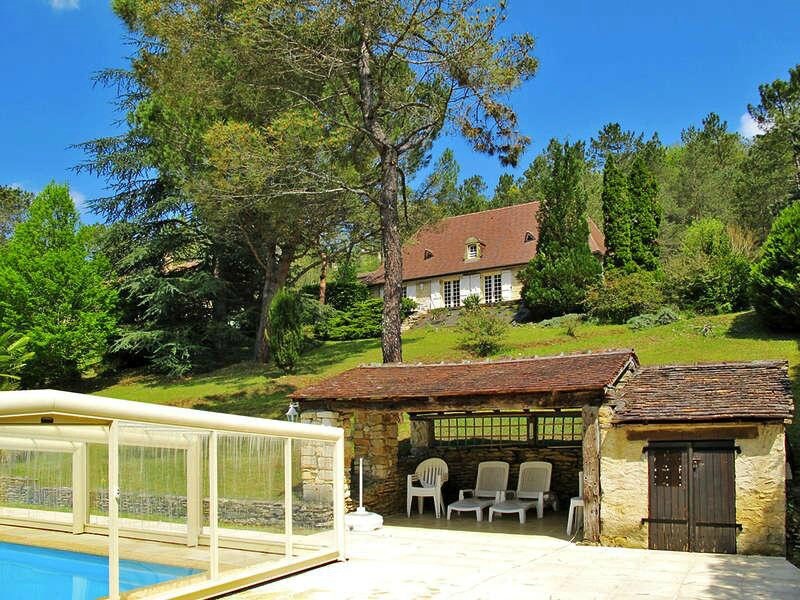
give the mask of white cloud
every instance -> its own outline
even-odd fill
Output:
[[[77,190],[71,189],[70,192],[70,196],[74,203],[77,210],[81,213],[86,207],[86,196]]]
[[[66,10],[76,10],[80,8],[80,0],[49,0],[49,3],[52,9],[59,11]]]
[[[749,113],[745,112],[740,118],[739,132],[744,138],[751,139],[765,132],[762,129]]]

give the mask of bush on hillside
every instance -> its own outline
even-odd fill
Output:
[[[273,359],[278,367],[287,372],[294,370],[302,350],[304,337],[302,331],[304,315],[304,306],[299,294],[283,288],[275,296],[272,301],[269,312],[269,341]]]
[[[519,272],[518,277],[523,284],[522,297],[531,314],[532,320],[539,320],[571,313],[584,312],[587,289],[598,282],[601,274],[601,265],[594,256],[581,250],[566,250],[557,254],[553,259],[549,259],[542,254],[538,255]]]
[[[664,303],[664,295],[661,288],[660,274],[646,271],[639,271],[628,273],[618,270],[606,272],[605,279],[588,290],[586,302],[589,313],[592,317],[602,322],[611,323],[625,323],[630,319],[644,313],[651,313],[657,311]]]
[[[634,330],[645,329],[658,326],[665,325],[678,321],[681,317],[679,311],[672,307],[667,306],[661,308],[655,313],[649,313],[641,314],[632,318],[627,321],[627,325]]]
[[[457,326],[459,333],[459,346],[474,356],[485,357],[494,354],[502,348],[509,325],[506,321],[488,306],[480,304],[480,299],[476,294],[465,298]]]
[[[748,296],[750,265],[747,257],[734,249],[725,225],[716,219],[702,219],[689,227],[685,235],[680,255],[669,261],[666,268],[667,277],[665,290],[669,300],[681,307],[702,314],[717,314],[746,309],[749,303]]]
[[[762,248],[760,258],[754,265],[752,271],[752,302],[758,314],[771,328],[796,331],[800,329],[800,201],[782,211],[773,223],[771,230]]]
[[[370,296],[368,287],[360,281],[335,281],[327,283],[326,290],[325,305],[330,306],[339,311],[345,311],[351,309],[356,303],[368,300]],[[310,284],[303,287],[301,291],[305,295],[311,296],[314,298],[319,298],[319,284]]]
[[[334,309],[327,311],[317,323],[315,327],[315,334],[318,338],[326,340],[347,340],[377,338],[381,336],[382,322],[383,300],[379,298],[371,298],[364,301],[356,302],[350,309],[342,311]],[[401,312],[402,318],[406,318],[416,310],[416,303],[408,298],[403,298],[401,304]]]

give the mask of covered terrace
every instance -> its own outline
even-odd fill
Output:
[[[455,498],[459,489],[474,487],[478,462],[498,459],[511,464],[509,487],[513,488],[519,464],[526,461],[547,461],[553,465],[551,489],[565,506],[578,492],[578,472],[584,471],[584,538],[595,542],[600,540],[599,410],[613,388],[628,372],[638,368],[638,360],[632,349],[603,352],[512,360],[461,363],[376,365],[359,367],[294,393],[304,422],[345,428],[345,468],[351,470],[350,487],[346,493],[348,506],[353,507],[358,496],[356,467],[359,458],[364,458],[364,502],[368,509],[388,515],[405,511],[406,478],[421,460],[432,456],[444,459],[449,469],[449,485],[444,488],[445,503]],[[317,492],[318,481],[326,476],[327,460],[309,453],[302,458],[303,494],[312,498]],[[397,434],[408,423],[409,435]],[[548,531],[553,521],[546,519]]]

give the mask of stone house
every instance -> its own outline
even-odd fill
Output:
[[[522,286],[517,277],[518,271],[535,256],[539,231],[538,224],[539,201],[512,206],[447,218],[420,231],[403,247],[403,295],[416,301],[421,312],[439,308],[458,308],[469,295],[478,295],[485,304],[519,300]],[[588,245],[593,253],[602,255],[605,251],[603,234],[590,218]],[[375,296],[383,296],[383,264],[378,269],[362,278]]]
[[[480,461],[505,460],[511,464],[510,488],[516,479],[515,467],[525,460],[543,460],[553,463],[552,489],[565,504],[578,493],[578,473],[583,472],[584,539],[607,545],[663,549],[783,555],[785,548],[785,426],[793,417],[794,409],[786,362],[775,361],[642,367],[632,349],[537,358],[445,364],[374,365],[355,368],[293,393],[305,422],[342,426],[345,431],[345,468],[352,468],[357,457],[365,458],[365,505],[385,515],[403,511],[406,477],[424,457],[439,456],[448,463],[452,489],[471,488]],[[318,473],[329,466],[311,451],[302,458],[303,490],[319,494]],[[398,423],[408,418],[411,440],[398,440]]]

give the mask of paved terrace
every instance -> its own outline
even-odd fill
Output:
[[[332,564],[237,594],[237,600],[274,599],[382,598],[534,599],[733,599],[800,599],[800,570],[779,557],[697,554],[574,545],[563,536],[565,517],[563,511],[539,521],[534,517],[523,527],[508,517],[496,523],[478,523],[468,518],[435,521],[431,516],[391,517],[383,529],[372,533],[348,534],[349,562]]]

